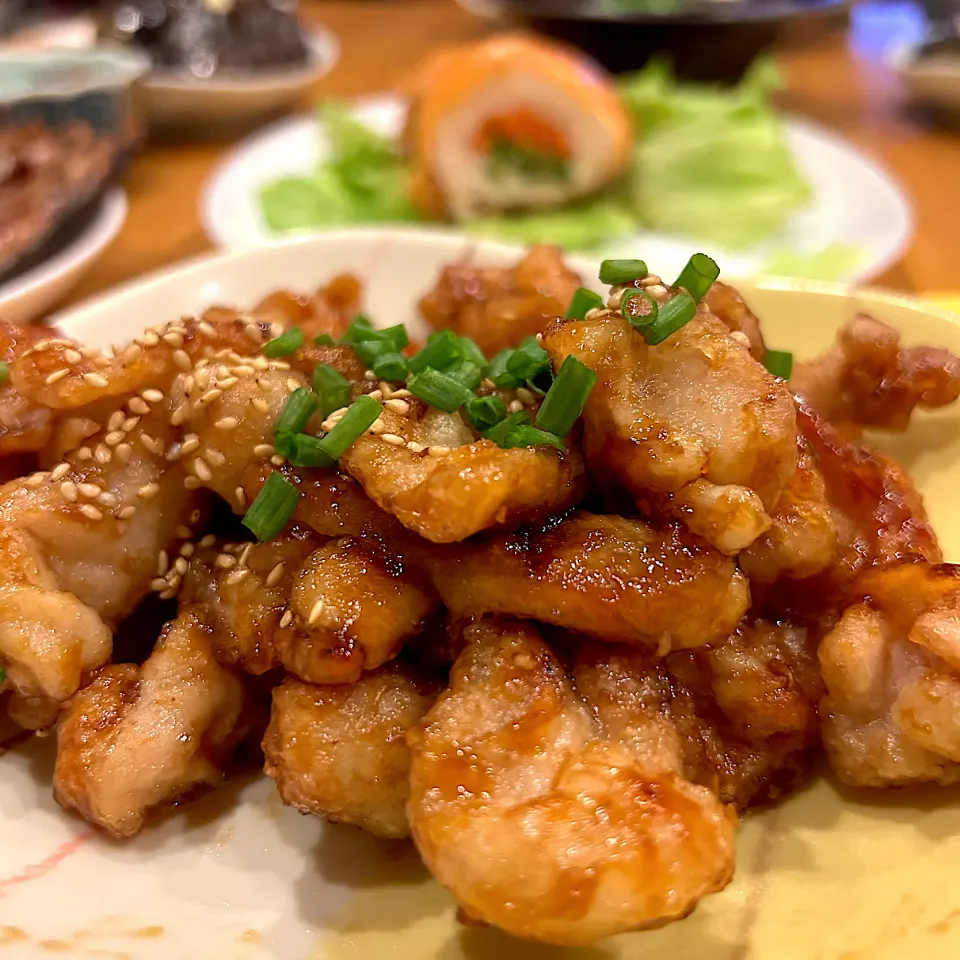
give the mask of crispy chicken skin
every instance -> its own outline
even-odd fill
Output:
[[[472,338],[489,358],[507,347],[516,346],[524,337],[542,332],[551,320],[564,314],[581,280],[564,262],[560,250],[550,245],[533,246],[513,267],[474,267],[467,264],[454,264],[444,268],[434,289],[422,298],[419,304],[420,314],[435,329],[451,328],[459,335]]]
[[[734,869],[734,820],[710,791],[692,784],[655,754],[603,739],[561,664],[530,625],[481,623],[466,628],[467,646],[453,667],[449,687],[409,736],[412,758],[409,815],[413,838],[432,873],[450,889],[470,918],[492,923],[519,937],[564,945],[587,944],[606,936],[686,916],[702,896],[725,887]]]
[[[38,451],[46,445],[52,434],[55,418],[48,406],[24,396],[12,382],[7,381],[0,388],[0,457],[7,457],[13,454]],[[0,360],[8,365],[20,360],[33,346],[50,338],[50,330],[39,326],[26,326],[0,321]]]
[[[735,288],[718,280],[713,283],[704,298],[707,309],[725,325],[731,333],[741,334],[746,338],[751,356],[760,363],[764,361],[766,349],[759,318],[754,314]]]
[[[456,617],[492,612],[539,620],[609,640],[655,647],[662,655],[673,649],[713,644],[732,632],[749,605],[749,586],[733,561],[673,524],[658,530],[638,519],[594,515],[579,511],[535,529],[477,539],[430,554],[426,561],[443,601]]]
[[[244,732],[244,692],[239,680],[216,662],[206,627],[188,610],[167,626],[156,647],[141,669],[131,663],[103,667],[90,685],[73,697],[59,724],[54,784],[55,796],[62,806],[71,808],[116,837],[131,837],[140,830],[150,810],[169,803],[200,786],[217,784],[223,777],[224,764]]]
[[[769,375],[722,323],[701,305],[697,316],[660,345],[650,346],[616,311],[592,311],[585,320],[556,321],[546,330],[543,342],[557,368],[571,355],[597,372],[598,379],[584,409],[584,454],[596,483],[622,485],[646,514],[676,518],[725,553],[734,554],[748,546],[771,526],[770,514],[797,465],[795,405],[785,384]]]
[[[806,771],[820,738],[816,705],[822,692],[815,642],[810,632],[799,627],[750,618],[727,640],[711,649],[680,653],[659,659],[642,650],[605,644],[579,643],[575,649],[573,673],[578,691],[586,699],[606,737],[665,758],[690,781],[709,787],[723,801],[741,809],[773,799],[792,788]]]
[[[410,530],[435,543],[461,541],[489,527],[513,527],[537,521],[580,501],[587,492],[583,463],[578,451],[570,444],[564,454],[548,446],[502,449],[490,440],[479,439],[457,414],[447,414],[412,399],[400,401],[408,408],[402,414],[386,408],[382,416],[384,428],[380,435],[362,435],[341,458],[341,467],[354,477],[372,500]],[[402,442],[389,442],[390,436]]]
[[[409,752],[406,741],[406,731],[419,723],[437,696],[437,685],[414,672],[408,665],[392,662],[366,674],[353,684],[313,686],[290,677],[274,689],[270,723],[264,739],[265,773],[274,779],[283,801],[303,813],[312,813],[334,822],[353,824],[383,838],[409,837],[406,805],[409,793]]]
[[[855,786],[882,787],[929,781],[943,784],[960,781],[960,638],[957,627],[960,617],[960,566],[918,562],[868,569],[857,581],[852,592],[853,602],[845,609],[837,626],[821,641],[819,656],[827,693],[820,704],[823,738],[830,764],[840,779]]]
[[[838,332],[834,346],[814,360],[797,364],[790,384],[801,397],[823,417],[837,425],[905,430],[915,407],[938,408],[954,402],[960,394],[960,358],[945,349],[925,346],[907,347],[902,345],[899,331],[865,314],[859,314]]]
[[[338,339],[362,307],[362,283],[352,274],[341,274],[332,278],[328,284],[317,289],[312,295],[302,296],[287,290],[278,290],[268,295],[251,311],[251,315],[260,322],[279,323],[284,327],[299,326],[308,341],[319,335],[326,334]]]

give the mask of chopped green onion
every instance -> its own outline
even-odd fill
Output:
[[[695,253],[689,260],[674,283],[674,287],[687,291],[697,304],[703,298],[719,275],[719,267],[713,259],[702,253]]]
[[[540,396],[544,396],[549,392],[554,380],[552,370],[550,366],[546,365],[529,377],[525,381],[528,388]]]
[[[507,364],[514,351],[508,348],[495,355],[491,362],[488,375],[495,385],[499,387],[510,388],[518,386],[521,382],[518,377],[507,371]]]
[[[486,357],[480,348],[472,339],[465,337],[459,337],[459,343],[464,360],[473,363],[483,371],[486,371],[489,367],[489,363]]]
[[[642,279],[648,275],[648,268],[644,261],[637,259],[610,259],[602,261],[600,268],[599,278],[602,283],[612,285],[630,282],[637,279]]]
[[[376,331],[384,341],[392,343],[395,351],[399,352],[409,345],[409,338],[404,324],[397,324]]]
[[[767,370],[774,376],[785,380],[789,380],[792,373],[793,363],[793,353],[786,351],[771,350],[767,349],[765,353],[763,363]]]
[[[377,419],[382,412],[382,406],[370,396],[362,395],[356,399],[332,430],[319,440],[319,448],[333,460],[338,460],[342,455]]]
[[[312,383],[320,401],[320,412],[325,417],[336,410],[349,405],[351,398],[351,389],[349,381],[345,378],[332,366],[328,364],[318,364],[314,369]]]
[[[4,385],[8,382],[10,378],[9,365],[5,362],[0,362],[0,386]]]
[[[358,313],[349,324],[344,333],[340,339],[340,344],[352,344],[361,340],[366,339],[368,334],[372,333],[374,329],[370,320],[362,314]]]
[[[267,356],[273,358],[289,355],[299,349],[304,344],[304,336],[302,330],[298,327],[292,327],[276,338],[266,343],[263,348],[263,353]]]
[[[336,344],[334,340],[330,334],[325,333],[317,335],[314,339],[314,344],[318,346],[335,346]]]
[[[518,347],[507,360],[506,366],[507,370],[521,381],[532,378],[545,367],[549,367],[549,355],[533,335],[523,339]]]
[[[656,345],[662,342],[679,330],[695,316],[697,308],[693,298],[686,293],[678,293],[665,304],[659,308],[659,313],[655,319],[646,323],[637,322],[634,325],[649,345]]]
[[[430,335],[426,345],[409,360],[410,371],[415,374],[419,373],[428,367],[441,370],[452,365],[462,358],[463,352],[459,337],[450,330],[444,330]]]
[[[650,323],[656,320],[659,310],[658,302],[644,291],[639,289],[625,291],[621,301],[621,312],[626,320],[636,327]],[[642,307],[643,312],[639,312]]]
[[[320,400],[312,391],[306,388],[298,388],[289,397],[274,427],[275,434],[301,432],[311,417],[320,408]]]
[[[507,416],[493,427],[483,432],[483,437],[496,443],[502,446],[502,442],[511,430],[519,426],[527,425],[531,425],[531,421],[529,415],[526,411],[519,411]]]
[[[409,381],[408,388],[412,394],[432,406],[448,413],[453,413],[466,403],[473,396],[472,391],[456,379],[429,366]]]
[[[589,310],[604,307],[604,302],[600,295],[588,289],[580,287],[574,294],[565,314],[565,319],[584,319]]]
[[[476,390],[481,384],[483,379],[483,369],[472,361],[464,359],[454,366],[448,368],[443,371],[445,375],[454,379],[459,382],[470,391]]]
[[[276,447],[287,459],[290,464],[295,467],[320,468],[328,468],[334,466],[335,462],[323,448],[323,441],[314,436],[301,433],[297,434],[285,434],[276,436]]]
[[[379,354],[372,363],[372,368],[378,379],[388,381],[403,381],[406,377],[408,365],[407,360],[401,353],[389,350]]]
[[[290,520],[302,495],[296,488],[279,473],[274,472],[269,477],[258,495],[244,516],[242,523],[261,541],[269,541],[282,531]]]
[[[507,414],[506,406],[503,400],[497,396],[474,396],[465,403],[465,410],[468,418],[474,429],[481,433],[488,430],[503,420]]]
[[[597,380],[597,373],[571,355],[566,357],[551,387],[536,416],[536,425],[546,431],[558,436],[566,436],[582,412],[585,404]]]
[[[372,368],[378,360],[383,354],[393,352],[392,345],[379,340],[364,340],[354,342],[350,344],[356,354],[363,362],[367,368]]]
[[[552,433],[542,430],[530,425],[518,425],[509,430],[504,438],[499,444],[504,449],[542,445],[550,445],[563,452],[566,448],[561,438]]]

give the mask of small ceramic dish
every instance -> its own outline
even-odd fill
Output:
[[[339,58],[339,44],[335,35],[326,29],[313,26],[303,32],[308,55],[305,64],[282,69],[266,69],[250,75],[224,74],[201,80],[173,70],[154,70],[145,82],[146,108],[150,123],[159,127],[203,128],[207,129],[254,124],[267,118],[296,102],[310,91],[316,83],[328,74]]]

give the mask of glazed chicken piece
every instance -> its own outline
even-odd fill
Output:
[[[866,570],[853,587],[853,600],[834,629],[823,640],[818,651],[827,693],[820,705],[824,742],[831,766],[842,781],[857,786],[883,787],[921,782],[951,783],[960,780],[960,642],[956,628],[960,618],[960,566],[914,562]]]
[[[707,309],[728,328],[731,333],[742,335],[749,348],[751,356],[760,363],[764,361],[766,349],[759,318],[754,314],[735,288],[718,280],[713,283],[703,299]]]
[[[772,377],[723,323],[701,306],[697,316],[660,345],[650,346],[616,311],[591,311],[586,320],[556,321],[545,331],[543,343],[557,369],[568,356],[575,357],[599,374],[584,410],[583,453],[597,484],[618,485],[628,491],[644,514],[675,518],[722,551],[732,555],[747,547],[771,526],[770,514],[797,465],[795,404],[785,384]],[[614,287],[610,303],[620,297],[620,288]]]
[[[814,638],[807,629],[750,618],[726,641],[711,649],[680,653],[659,659],[647,652],[623,646],[579,642],[575,647],[573,674],[578,692],[584,697],[606,737],[646,753],[683,772],[684,778],[707,787],[724,803],[734,804],[741,810],[775,798],[795,786],[807,769],[820,736],[816,705],[822,692]]]
[[[871,427],[902,431],[906,429],[915,407],[930,409],[948,405],[960,397],[960,359],[947,349],[924,346],[905,347],[899,331],[865,314],[859,314],[838,332],[834,346],[814,360],[796,364],[790,384],[807,404],[832,423],[855,428]]]
[[[674,649],[712,644],[731,634],[750,604],[747,580],[732,561],[674,524],[659,531],[636,519],[576,512],[566,518],[555,519],[540,528],[482,538],[429,554],[426,560],[439,593],[454,616],[471,616],[492,612],[537,620],[605,639],[655,648],[662,655]]]
[[[104,664],[111,654],[112,632],[150,590],[157,573],[158,560],[181,537],[188,539],[206,512],[202,497],[187,487],[179,464],[169,462],[164,454],[172,434],[168,412],[160,400],[151,405],[135,395],[126,410],[116,411],[99,433],[48,472],[39,472],[7,484],[0,491],[0,658],[16,696],[12,708],[19,722],[29,722],[28,714],[53,715],[42,709],[42,701],[62,702],[78,689],[86,673]]]
[[[656,925],[685,916],[702,897],[725,887],[734,869],[734,818],[708,789],[691,784],[655,750],[637,750],[603,739],[562,665],[530,625],[480,622],[466,629],[467,646],[453,667],[448,688],[408,737],[412,753],[409,816],[413,838],[430,871],[451,890],[468,917],[495,925],[519,937],[563,945],[583,945],[620,932]]]
[[[420,722],[436,697],[439,687],[407,666],[394,661],[368,673],[352,685],[311,686],[291,677],[274,689],[271,719],[264,740],[265,772],[275,780],[283,802],[303,813],[312,813],[334,822],[351,824],[381,837],[400,838],[409,836],[406,806],[409,793],[409,754],[405,733]]]
[[[302,296],[286,290],[275,291],[262,300],[250,313],[253,318],[261,322],[278,323],[285,327],[297,326],[302,330],[307,340],[311,341],[318,335],[326,334],[338,340],[361,309],[362,286],[359,280],[349,273],[334,276],[327,285],[319,287],[312,296]]]
[[[467,264],[454,264],[444,268],[434,289],[419,301],[420,314],[435,329],[453,329],[458,335],[471,338],[489,358],[505,348],[516,346],[524,337],[542,332],[551,320],[564,314],[581,280],[564,262],[559,248],[535,244],[514,267],[474,267]]]
[[[587,490],[584,469],[579,453],[570,445],[564,453],[548,446],[502,449],[490,440],[479,439],[458,414],[446,414],[415,399],[387,399],[377,432],[361,436],[340,459],[341,468],[355,478],[369,497],[385,511],[394,515],[406,528],[431,541],[439,543],[458,542],[491,527],[514,527],[539,520],[580,501]]]
[[[25,396],[10,380],[5,378],[6,382],[0,383],[0,457],[5,459],[15,454],[34,453],[40,450],[48,443],[53,431],[54,414],[48,407]],[[30,325],[24,326],[0,321],[0,361],[10,366],[37,344],[49,339],[51,335],[48,328]]]
[[[59,726],[54,785],[56,799],[118,838],[136,835],[153,809],[171,803],[199,787],[219,784],[234,748],[246,732],[244,720],[244,690],[239,680],[216,662],[205,626],[188,610],[167,626],[143,668],[128,663],[107,666],[70,701]]]

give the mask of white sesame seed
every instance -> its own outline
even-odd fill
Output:
[[[432,456],[443,456],[449,454],[451,451],[451,447],[439,445],[435,445],[428,448],[428,454]]]
[[[169,345],[176,347],[182,347],[184,343],[183,336],[178,332],[172,331],[163,336],[162,340]]]
[[[390,433],[384,433],[380,435],[380,439],[392,445],[399,446],[405,445],[406,441],[400,436]]]
[[[164,591],[168,588],[168,584],[165,578],[161,577],[157,577],[152,580],[150,585],[152,590],[156,592],[159,591]]]
[[[293,392],[300,388],[303,384],[299,381],[292,377],[287,379],[286,384],[287,388],[289,392]]]
[[[69,502],[76,502],[78,497],[77,487],[75,483],[71,481],[66,481],[60,484],[61,495]]]
[[[91,504],[84,504],[79,508],[81,513],[89,519],[96,521],[103,520],[103,513],[95,506]]]
[[[71,469],[70,464],[66,462],[61,462],[51,470],[51,481],[58,482],[68,475]]]
[[[129,410],[133,413],[139,415],[147,415],[150,411],[150,407],[141,397],[133,397],[127,404]]]
[[[116,495],[109,491],[103,491],[97,498],[98,502],[105,507],[112,510],[118,505],[118,499]]]
[[[239,561],[240,566],[245,566],[254,545],[253,543],[247,543],[243,548],[240,554]]]
[[[237,564],[236,558],[222,552],[216,559],[215,563],[217,567],[224,569],[229,569],[233,567]]]
[[[180,451],[181,455],[188,455],[200,448],[200,440],[196,434],[190,433],[187,436],[181,445]]]
[[[397,390],[393,391],[392,397],[394,398],[401,399],[408,398],[412,396],[411,392],[404,388]]]
[[[235,497],[240,507],[242,508],[246,506],[247,500],[245,492],[243,486],[238,486],[235,490]]]
[[[378,389],[376,389],[371,392],[368,395],[370,398],[378,401],[382,400],[382,392]]]
[[[158,575],[162,576],[165,575],[169,567],[169,557],[166,550],[161,550],[158,555],[157,569]]]
[[[109,448],[103,444],[99,444],[95,450],[94,457],[99,464],[105,465],[111,462],[112,458],[112,453]]]
[[[373,370],[366,370],[363,375],[364,380],[371,382],[377,382],[378,378]]]
[[[283,562],[279,562],[270,571],[266,578],[266,585],[272,587],[276,585],[282,577],[285,566]]]
[[[132,505],[129,505],[122,508],[117,515],[119,520],[126,520],[132,518],[136,512],[136,507]]]
[[[239,582],[248,575],[249,571],[245,569],[236,569],[227,576],[225,582],[228,585],[234,585]]]
[[[425,447],[418,443],[413,441],[408,441],[406,444],[406,448],[413,452],[418,454],[423,452],[425,449]]]
[[[402,416],[406,416],[409,412],[410,408],[409,404],[403,399],[391,399],[384,402],[384,407]]]
[[[143,338],[144,346],[153,347],[159,344],[160,339],[154,331],[148,331]]]
[[[100,388],[107,387],[108,383],[107,379],[100,374],[89,372],[82,374],[82,379],[90,385]]]
[[[195,547],[193,543],[188,542],[181,545],[179,552],[182,557],[191,557],[195,551]]]
[[[393,392],[392,386],[387,381],[379,381],[378,388],[383,398],[388,399],[392,396]]]
[[[102,488],[98,485],[94,483],[85,482],[78,484],[78,488],[80,494],[85,497],[92,499],[98,496],[102,492]]]
[[[129,433],[140,423],[140,416],[131,416],[124,420],[121,428],[124,432]]]
[[[279,622],[279,626],[282,628],[289,626],[293,619],[293,613],[288,608],[283,614]]]
[[[158,403],[164,400],[164,394],[159,389],[151,388],[141,391],[141,397],[149,403]]]
[[[25,485],[34,489],[43,483],[47,476],[47,474],[43,472],[38,472],[33,474],[25,480]]]
[[[170,418],[172,426],[179,426],[186,420],[190,412],[188,403],[183,403],[173,411]]]
[[[139,488],[137,494],[140,499],[147,500],[153,499],[159,492],[159,484],[152,482]]]
[[[192,365],[189,355],[182,349],[176,349],[173,354],[173,362],[182,370],[186,371],[190,369]]]
[[[284,465],[285,461],[284,457],[276,454],[270,458],[270,463],[276,467],[280,467]]]
[[[519,399],[514,399],[507,405],[507,409],[509,413],[517,413],[523,409],[523,405]]]
[[[209,482],[213,479],[213,474],[205,460],[200,457],[196,457],[192,463],[192,468],[197,476],[204,482]]]
[[[193,490],[198,489],[201,485],[201,481],[195,476],[187,476],[184,480],[184,487],[189,490]]]
[[[516,388],[516,396],[524,405],[531,405],[535,403],[536,399],[533,393],[526,387],[521,386]]]
[[[245,326],[244,330],[246,335],[255,342],[259,343],[262,338],[260,327],[255,323],[250,323]]]
[[[163,452],[163,444],[157,439],[146,433],[140,433],[140,440],[143,446],[150,452],[157,455]]]
[[[188,562],[186,558],[182,556],[175,558],[174,564],[174,568],[181,576],[186,574],[188,570]]]
[[[373,435],[380,435],[385,431],[386,427],[382,417],[378,417],[368,429],[368,432]]]
[[[265,393],[270,393],[272,389],[271,385],[269,381],[263,378],[257,378],[256,385],[258,389]]]
[[[125,435],[121,430],[117,430],[107,434],[104,439],[108,446],[115,446],[124,439]]]
[[[227,458],[222,452],[217,449],[212,447],[208,447],[204,454],[206,460],[215,466],[222,466],[227,462]]]
[[[257,444],[253,449],[254,456],[266,458],[271,456],[275,453],[275,449],[271,444],[265,443]]]
[[[214,423],[214,427],[219,430],[227,431],[236,429],[239,424],[238,418],[231,416],[230,416],[219,419]]]
[[[308,622],[311,626],[319,619],[323,612],[324,604],[322,600],[318,600],[313,604],[308,617]]]
[[[76,349],[68,349],[64,351],[64,359],[69,363],[74,365],[80,363],[82,359],[82,355]]]
[[[107,431],[116,431],[120,429],[124,421],[125,417],[123,411],[116,411],[110,415],[107,425]]]
[[[212,324],[202,320],[198,322],[197,327],[201,332],[207,336],[211,337],[215,336],[216,331]]]
[[[255,397],[250,400],[251,406],[259,413],[265,415],[270,412],[270,406],[266,401],[257,397]]]
[[[92,450],[88,447],[84,446],[78,449],[77,454],[78,459],[85,461],[92,459],[93,455]]]
[[[195,410],[212,403],[221,398],[223,394],[222,390],[218,388],[213,388],[204,393],[199,399],[195,406]]]
[[[122,363],[125,365],[130,365],[138,358],[141,353],[141,347],[135,341],[126,347],[122,356]]]
[[[271,369],[279,371],[287,371],[291,370],[291,364],[285,361],[279,360],[272,360],[268,365],[268,369]]]
[[[188,538],[192,537],[193,533],[191,529],[183,524],[181,524],[176,527],[175,531],[175,535],[182,538]]]
[[[47,385],[51,385],[68,375],[70,371],[66,368],[62,368],[47,376],[45,381]]]
[[[214,544],[216,539],[214,534],[206,534],[199,542],[199,546],[204,548],[208,548]]]
[[[114,454],[121,464],[125,464],[129,463],[134,449],[130,443],[121,443],[114,449]]]

